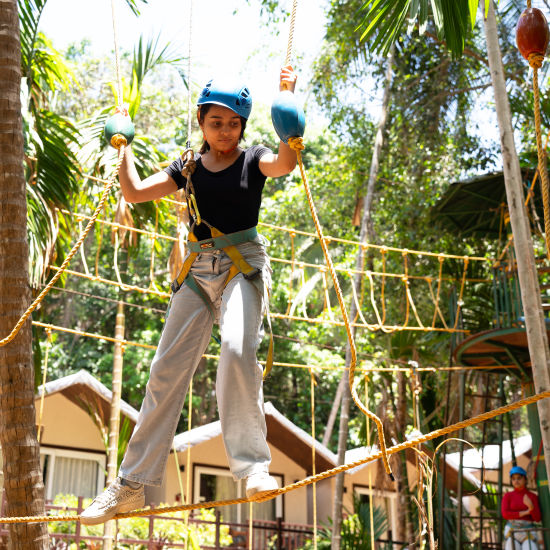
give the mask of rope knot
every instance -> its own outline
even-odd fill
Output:
[[[540,69],[542,66],[545,56],[542,54],[537,52],[533,52],[529,54],[528,59],[529,64],[531,68],[536,69]]]
[[[181,157],[184,162],[184,165],[181,171],[181,175],[186,178],[189,178],[194,172],[196,168],[196,162],[194,159],[194,153],[192,149],[188,148],[184,152]]]
[[[288,139],[288,144],[292,150],[297,151],[301,151],[305,149],[305,146],[303,142],[303,138],[301,137],[292,137]]]

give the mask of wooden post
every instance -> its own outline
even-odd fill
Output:
[[[81,537],[81,525],[80,521],[76,521],[75,536],[75,543],[77,548],[81,547],[79,545]],[[81,516],[80,515],[83,510],[83,497],[79,496],[78,498],[77,509],[77,515]]]
[[[149,518],[149,522],[148,545],[148,549],[151,550],[155,550],[155,545],[152,539],[153,539],[154,531],[154,515],[151,515],[147,518]]]
[[[484,22],[484,26],[490,71],[494,90],[494,97],[500,135],[507,200],[514,241],[525,321],[529,353],[531,361],[534,385],[537,393],[550,389],[550,355],[535,258],[529,223],[525,207],[520,166],[514,140],[514,133],[499,42],[494,5],[490,2],[488,15]],[[546,468],[550,472],[550,402],[545,399],[537,402],[543,443]]]
[[[277,521],[277,550],[282,550],[283,548],[283,535],[282,522],[282,518],[278,516]]]
[[[221,512],[217,509],[215,512],[215,546],[216,550],[219,550],[221,546],[220,543],[220,530]]]
[[[123,301],[118,301],[115,329],[115,341],[113,362],[112,395],[109,428],[108,455],[107,474],[107,484],[113,483],[117,475],[118,465],[118,450],[120,419],[120,408],[122,381],[124,347],[120,341],[124,340],[125,334],[125,315]],[[114,521],[105,522],[103,550],[112,550],[114,537]]]

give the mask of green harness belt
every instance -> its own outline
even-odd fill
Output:
[[[270,371],[273,363],[273,336],[271,330],[271,323],[268,306],[269,297],[265,284],[261,286],[260,270],[251,266],[238,250],[236,245],[252,241],[258,236],[256,227],[233,233],[225,234],[214,227],[209,225],[212,238],[198,241],[192,230],[189,232],[187,244],[189,253],[176,280],[171,284],[172,292],[177,292],[184,282],[190,288],[199,295],[205,303],[214,318],[214,313],[212,304],[199,285],[190,271],[191,267],[199,253],[208,250],[222,250],[229,256],[233,264],[228,272],[224,287],[238,274],[242,273],[245,278],[253,283],[264,297],[264,301],[266,306],[268,323],[270,331],[270,339],[264,372],[264,380]]]

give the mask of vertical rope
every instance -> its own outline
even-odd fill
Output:
[[[40,402],[38,424],[38,433],[37,438],[39,444],[41,440],[41,430],[42,426],[43,416],[45,397],[45,386],[47,378],[47,374],[49,353],[52,337],[52,332],[51,328],[46,328],[47,339],[44,363],[43,370],[42,385],[42,389]]]
[[[378,416],[367,409],[363,404],[356,391],[354,384],[354,379],[357,360],[357,355],[355,342],[346,306],[338,280],[337,274],[328,249],[327,240],[323,233],[306,175],[301,152],[305,148],[302,138],[289,138],[288,142],[290,147],[296,152],[298,165],[299,166],[304,188],[317,234],[334,286],[345,327],[349,345],[350,356],[349,371],[349,386],[351,395],[357,407],[376,424],[384,468],[393,482],[394,478],[388,459],[383,424]]]
[[[293,0],[293,6],[291,14],[289,36],[287,46],[287,51],[285,61],[285,66],[290,65],[292,55],[293,47],[294,32],[296,16],[297,6],[297,0]]]
[[[188,443],[186,458],[186,483],[185,500],[184,504],[190,504],[191,500],[190,494],[191,482],[190,476],[191,470],[191,447]],[[192,427],[192,409],[193,387],[193,380],[191,380],[188,393],[188,418],[187,429],[189,434]],[[189,511],[187,511],[185,517],[185,525],[186,531],[188,534],[189,522]],[[188,544],[189,536],[187,535],[185,543],[185,550],[188,548]]]
[[[150,279],[149,288],[156,288],[155,281],[154,269],[155,265],[155,248],[157,240],[159,220],[159,211],[158,200],[154,200],[155,208],[155,226],[154,233],[152,237],[151,245],[150,262],[150,272],[149,277]]]
[[[548,175],[546,165],[546,156],[542,145],[541,126],[540,94],[538,80],[538,70],[542,65],[545,56],[537,53],[531,53],[528,60],[533,72],[534,111],[536,140],[538,161],[538,170],[541,181],[541,189],[543,198],[544,216],[545,238],[548,259],[550,259],[550,213],[549,186]]]
[[[116,19],[115,4],[115,0],[111,0],[112,17],[113,31],[114,42],[115,58],[115,65],[117,84],[117,95],[118,93],[117,102],[118,106],[122,107],[123,103],[123,99],[122,82],[120,68],[120,58],[118,44],[118,39]]]
[[[177,455],[177,451],[175,443],[173,446],[173,450],[175,462],[179,488],[180,489],[180,493],[183,503],[184,495],[184,491],[183,482],[181,474],[179,461]]]
[[[316,456],[315,443],[316,437],[315,414],[315,388],[316,382],[312,368],[309,369],[310,375],[310,395],[311,415],[312,445],[312,475],[316,476]],[[313,544],[314,550],[317,550],[317,516],[316,483],[312,483],[312,488],[313,523]]]
[[[189,38],[188,45],[188,57],[187,74],[188,96],[188,104],[187,127],[187,142],[186,147],[189,148],[191,147],[191,139],[192,117],[191,92],[191,70],[192,48],[192,34],[193,12],[193,0],[190,0],[189,9],[189,29],[188,33]]]
[[[291,307],[292,297],[293,284],[293,280],[295,269],[295,240],[296,233],[293,231],[290,232],[291,244],[291,269],[289,279],[288,297],[286,315],[288,315],[290,311]]]
[[[458,325],[460,312],[462,305],[462,299],[465,286],[467,271],[468,266],[469,262],[469,258],[465,256],[464,261],[464,267],[459,294],[457,301],[457,306],[454,324],[453,326],[453,330],[456,330]]]
[[[370,533],[371,549],[374,550],[375,546],[374,527],[373,498],[372,474],[371,467],[369,464],[368,476],[369,498],[369,511]],[[367,449],[370,449],[370,421],[369,417],[366,417],[366,437]],[[368,386],[368,376],[369,375],[365,374],[364,379],[365,399],[365,403],[368,408],[369,387]]]

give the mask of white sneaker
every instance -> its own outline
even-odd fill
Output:
[[[266,472],[258,472],[260,473],[253,474],[248,477],[246,481],[246,494],[247,498],[256,497],[261,496],[261,495],[278,489],[279,487],[277,480],[271,476]]]
[[[103,523],[111,519],[119,513],[126,513],[145,506],[144,485],[137,489],[133,489],[127,485],[123,485],[120,476],[92,501],[92,503],[81,513],[80,518],[81,524],[92,525]]]

